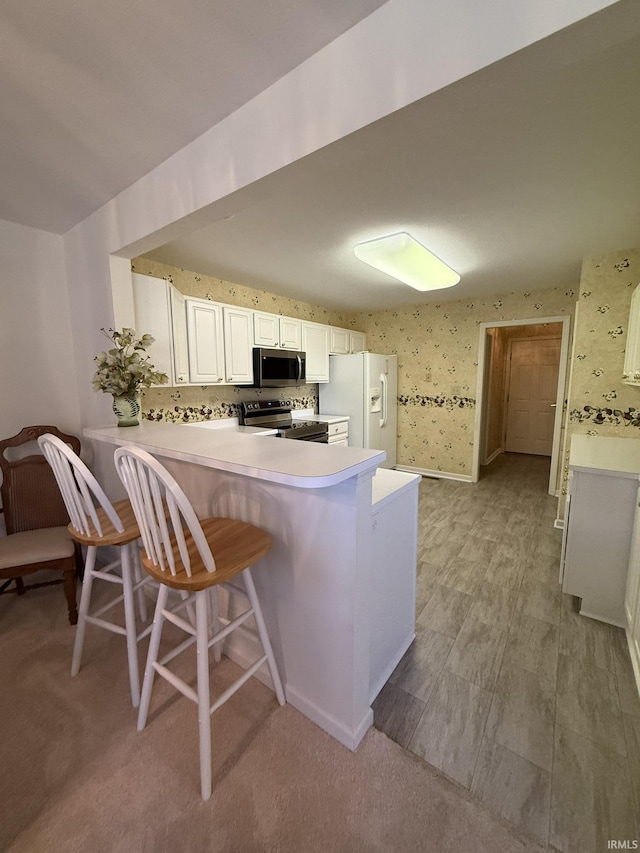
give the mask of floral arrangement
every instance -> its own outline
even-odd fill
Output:
[[[134,329],[124,327],[121,331],[100,329],[114,346],[105,352],[100,352],[94,359],[98,367],[92,381],[93,389],[117,396],[136,394],[143,388],[148,388],[154,384],[164,384],[168,382],[168,375],[156,370],[145,352],[156,340],[148,333],[138,337]]]

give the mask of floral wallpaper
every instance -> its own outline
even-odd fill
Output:
[[[433,471],[469,477],[472,469],[474,421],[475,417],[479,337],[478,327],[481,323],[503,320],[529,319],[573,314],[579,287],[557,288],[532,292],[512,293],[481,299],[471,299],[422,304],[407,308],[358,315],[357,323],[367,335],[367,347],[372,351],[397,354],[399,365],[398,388],[398,464]]]
[[[149,389],[141,395],[142,412],[145,419],[157,421],[185,422],[239,416],[238,402],[254,398],[291,400],[293,408],[318,408],[318,385],[312,384],[290,389],[253,389],[230,386],[198,386],[162,387]],[[143,257],[132,260],[132,271],[161,278],[169,278],[175,287],[184,294],[263,311],[361,331],[355,314],[333,311],[270,293],[157,262]]]
[[[568,474],[568,459],[571,435],[583,434],[640,438],[640,388],[623,384],[622,376],[632,292],[640,282],[640,248],[589,258],[583,261],[573,350],[570,367],[570,384],[568,406],[567,438],[564,451],[564,493]]]

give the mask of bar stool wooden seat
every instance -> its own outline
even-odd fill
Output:
[[[140,449],[121,447],[115,453],[116,468],[129,496],[139,527],[144,547],[142,562],[147,572],[161,584],[156,607],[145,672],[138,721],[139,732],[146,726],[155,672],[198,705],[201,790],[203,800],[210,799],[212,780],[211,755],[211,714],[223,704],[266,662],[278,701],[282,706],[286,700],[249,566],[267,554],[270,548],[270,536],[264,531],[248,523],[228,518],[210,518],[199,520],[188,499],[176,481],[162,465],[148,453]],[[214,647],[214,659],[220,659],[222,640],[250,618],[254,618],[263,653],[246,671],[210,705],[209,648]],[[166,664],[195,642],[197,655],[197,690],[168,670]],[[209,593],[219,587],[248,603],[247,609],[238,616],[228,620],[218,615],[217,596]],[[187,634],[188,638],[158,660],[162,629],[166,619]],[[185,598],[172,608],[167,607],[169,589],[179,590]],[[195,626],[178,613],[195,604]],[[209,606],[213,612],[209,625]]]
[[[143,622],[147,620],[146,602],[143,586],[150,582],[150,576],[141,576],[136,542],[141,536],[129,499],[112,504],[87,466],[67,445],[51,434],[45,434],[37,440],[52,469],[70,518],[69,532],[74,540],[87,548],[84,575],[72,661],[71,676],[77,675],[80,668],[87,624],[91,624],[126,637],[132,706],[138,707],[140,702],[140,682],[137,649],[137,643],[151,632],[150,625],[138,635],[136,622],[134,596],[137,591],[140,618]],[[121,587],[123,592],[92,613],[89,612],[94,580],[102,580]],[[108,546],[119,548],[119,558],[103,567],[96,569],[97,548]],[[124,627],[103,617],[109,610],[124,601]],[[112,571],[121,566],[121,576]]]

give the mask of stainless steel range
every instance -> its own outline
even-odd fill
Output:
[[[247,426],[262,427],[276,429],[279,437],[324,443],[328,443],[328,424],[309,421],[301,421],[292,419],[292,403],[288,400],[254,400],[254,401],[240,403],[243,424]]]

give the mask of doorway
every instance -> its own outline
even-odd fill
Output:
[[[566,316],[499,321],[480,325],[477,400],[473,447],[472,480],[478,482],[481,464],[488,464],[505,451],[551,456],[548,494],[557,495],[560,476],[560,450],[567,361],[569,345],[570,318]]]
[[[551,457],[556,403],[561,341],[561,336],[547,338],[542,337],[513,338],[509,340],[506,364],[503,443],[505,452],[513,452]]]

